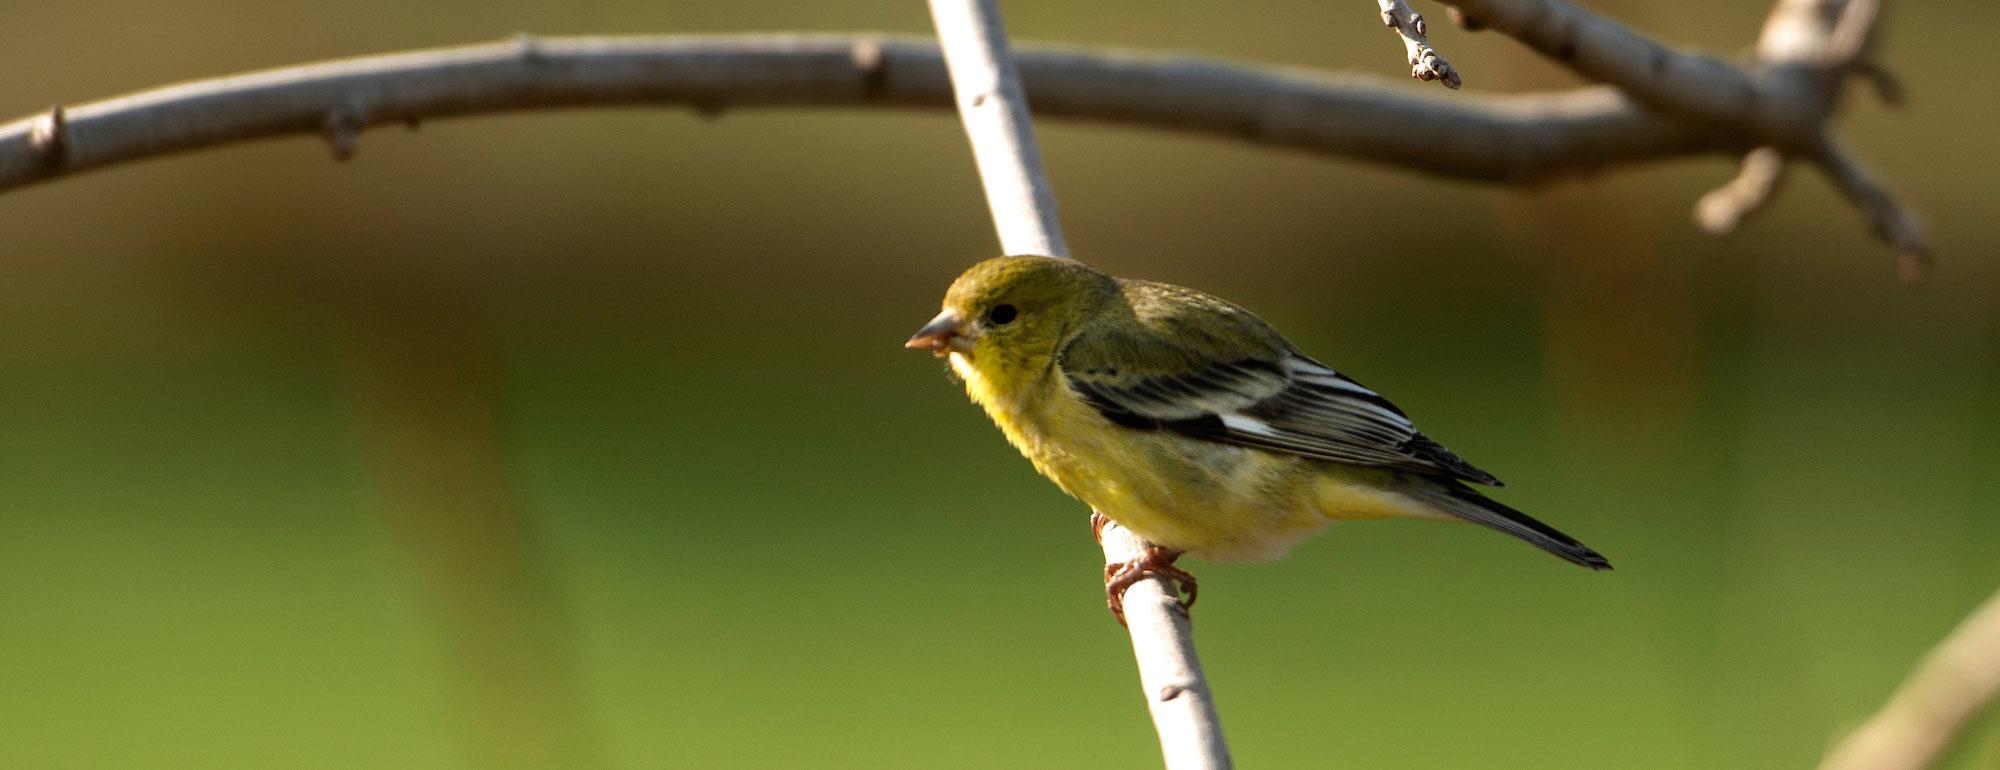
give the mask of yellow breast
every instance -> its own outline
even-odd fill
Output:
[[[1038,381],[1017,382],[1000,379],[963,355],[953,354],[950,360],[972,399],[980,404],[1013,445],[1059,487],[1153,543],[1178,549],[1212,561],[1255,561],[1278,557],[1293,544],[1324,527],[1329,520],[1319,513],[1317,478],[1321,464],[1295,457],[1189,438],[1171,432],[1134,430],[1111,423],[1068,390],[1057,375]]]

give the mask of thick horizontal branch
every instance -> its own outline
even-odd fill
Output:
[[[1469,21],[1497,26],[1607,84],[1563,92],[1472,98],[1420,95],[1371,78],[1242,65],[1209,58],[1051,47],[1019,47],[1015,59],[1036,115],[1195,133],[1297,149],[1467,180],[1525,186],[1618,166],[1698,154],[1740,155],[1762,145],[1817,162],[1841,75],[1867,73],[1865,35],[1852,31],[1875,13],[1829,13],[1835,0],[1782,0],[1762,30],[1756,64],[1741,69],[1700,54],[1677,53],[1560,0],[1461,0]],[[373,126],[456,116],[552,108],[650,104],[688,106],[707,115],[730,108],[818,106],[946,109],[954,105],[943,60],[932,40],[861,35],[792,35],[533,38],[525,35],[496,43],[341,60],[179,84],[99,102],[63,107],[0,126],[0,191],[122,162],[251,139],[300,134],[321,134],[343,160],[357,152],[361,131]],[[1879,205],[1870,215],[1911,266],[1919,266],[1911,228],[1884,228]]]
[[[702,110],[777,106],[951,108],[954,102],[942,59],[932,40],[839,35],[521,38],[503,42],[333,61],[180,84],[62,109],[0,126],[0,191],[126,161],[257,138],[306,134],[325,135],[341,156],[353,152],[358,132],[367,127],[444,117],[552,108],[648,104],[683,105]],[[1182,131],[1282,146],[1477,181],[1528,184],[1611,166],[1700,153],[1747,151],[1655,115],[1610,88],[1480,99],[1423,97],[1367,78],[1243,66],[1205,58],[1023,46],[1015,54],[1035,114]]]

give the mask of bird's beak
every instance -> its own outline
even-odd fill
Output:
[[[958,316],[949,309],[940,313],[916,332],[903,346],[909,349],[929,350],[941,358],[957,347],[962,334],[962,323]]]

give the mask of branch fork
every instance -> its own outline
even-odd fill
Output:
[[[1848,77],[1863,78],[1886,104],[1900,104],[1903,88],[1871,56],[1881,17],[1881,0],[1779,0],[1762,27],[1752,63],[1740,66],[1708,55],[1669,48],[1564,0],[1455,0],[1451,16],[1467,29],[1490,28],[1516,39],[1583,76],[1614,87],[1650,111],[1745,155],[1738,177],[1702,198],[1695,206],[1694,219],[1704,230],[1717,235],[1729,233],[1770,199],[1788,162],[1803,161],[1817,166],[1870,221],[1872,231],[1895,252],[1898,277],[1914,282],[1929,273],[1931,246],[1920,221],[1831,138],[1830,124]],[[1424,22],[1403,0],[1377,0],[1384,22],[1404,37],[1415,77],[1457,87],[1458,76],[1429,45]]]

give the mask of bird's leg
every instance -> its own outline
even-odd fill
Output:
[[[1140,580],[1156,576],[1168,579],[1170,588],[1180,599],[1179,605],[1184,615],[1197,597],[1197,581],[1191,573],[1174,566],[1174,562],[1183,552],[1158,546],[1148,546],[1139,558],[1120,563],[1106,565],[1104,576],[1108,608],[1121,625],[1126,625],[1123,605],[1125,592]]]
[[[1133,584],[1150,576],[1160,576],[1169,580],[1177,595],[1185,594],[1179,603],[1184,614],[1193,605],[1197,594],[1197,581],[1192,574],[1173,565],[1183,551],[1148,545],[1140,558],[1105,566],[1104,576],[1108,608],[1121,625],[1126,625],[1123,609],[1124,594]],[[1100,512],[1093,510],[1091,516],[1091,526],[1094,539],[1101,545],[1103,528],[1112,521]]]

